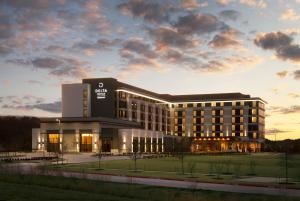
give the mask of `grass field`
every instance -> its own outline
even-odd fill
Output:
[[[186,179],[210,181],[216,179],[221,179],[225,181],[231,181],[236,180],[236,178],[248,176],[256,176],[282,178],[285,177],[285,166],[284,155],[280,154],[258,153],[259,154],[243,155],[210,155],[184,156],[184,170],[185,174],[182,174],[181,161],[176,157],[169,157],[149,159],[139,159],[137,162],[137,172],[134,171],[134,160],[128,160],[101,161],[101,170],[98,169],[98,162],[79,164],[72,164],[61,166],[53,166],[56,168],[73,171],[95,172],[108,173],[120,175],[139,176],[161,177],[168,178]],[[300,182],[300,155],[288,155],[288,175],[291,181],[296,182]]]
[[[0,174],[0,200],[13,201],[37,201],[44,200],[42,201],[70,200],[75,201],[77,200],[92,201],[96,200],[127,201],[149,200],[154,201],[192,201],[196,200],[207,201],[265,201],[269,200],[276,201],[294,201],[299,200],[299,198],[272,196],[253,195],[245,194],[230,193],[207,191],[175,189],[171,188],[155,187],[130,184],[122,184],[70,178],[29,175],[22,175]]]

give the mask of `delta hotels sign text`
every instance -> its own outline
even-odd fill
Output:
[[[105,99],[106,97],[106,93],[108,92],[107,89],[103,88],[104,86],[102,82],[99,82],[98,87],[100,88],[96,88],[95,91],[97,98],[98,99]]]

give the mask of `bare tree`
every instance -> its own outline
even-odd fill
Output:
[[[196,161],[189,161],[187,165],[189,172],[192,178],[193,177],[195,176],[193,174],[196,167]]]
[[[138,140],[136,140],[134,139],[132,143],[133,143],[133,147],[132,154],[133,152],[132,158],[134,161],[134,171],[137,172],[137,166],[138,152]]]
[[[98,145],[98,169],[100,170],[101,169],[101,165],[102,153],[102,143],[99,138],[97,145]]]

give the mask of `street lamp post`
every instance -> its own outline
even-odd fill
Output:
[[[56,121],[58,122],[59,134],[59,144],[57,154],[57,163],[58,165],[58,160],[59,152],[60,148],[62,148],[61,135],[60,137],[61,133],[61,120],[57,118]],[[62,164],[63,162],[63,153],[62,155]],[[64,150],[60,150],[62,151]]]

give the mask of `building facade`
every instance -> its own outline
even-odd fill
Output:
[[[223,151],[246,152],[259,152],[264,139],[265,127],[265,102],[260,98],[255,98],[239,93],[209,94],[177,95],[159,94],[120,82],[113,78],[97,78],[95,79],[83,79],[82,83],[62,85],[62,118],[48,118],[42,119],[40,131],[33,134],[33,149],[51,151],[60,150],[76,152],[95,152],[99,151],[117,153],[139,152],[144,153],[173,152],[184,146],[184,150],[195,152],[218,152]]]

